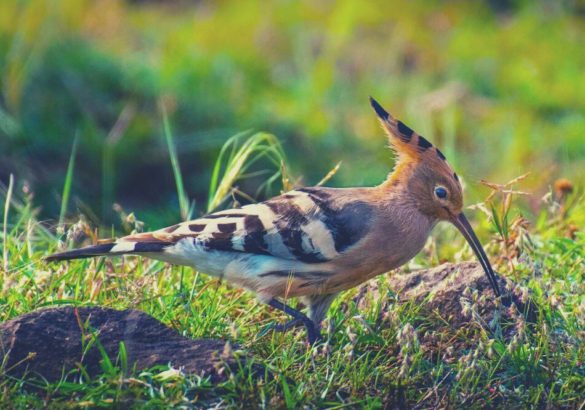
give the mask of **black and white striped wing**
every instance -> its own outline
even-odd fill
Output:
[[[217,212],[192,221],[186,222],[154,232],[134,236],[139,240],[154,238],[172,243],[185,238],[193,238],[195,246],[210,250],[228,251],[271,256],[308,263],[318,263],[330,261],[353,246],[363,238],[368,231],[372,207],[361,201],[345,201],[341,203],[336,199],[335,190],[324,188],[305,188],[284,194],[259,204],[247,205],[241,208]]]

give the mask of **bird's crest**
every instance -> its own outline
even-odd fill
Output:
[[[391,148],[395,151],[398,156],[397,161],[397,167],[405,164],[423,162],[427,164],[444,170],[452,174],[453,178],[458,181],[457,175],[448,164],[444,155],[441,151],[421,135],[416,132],[399,120],[395,118],[390,114],[374,99],[370,96],[370,102],[378,117],[383,128],[387,134]]]

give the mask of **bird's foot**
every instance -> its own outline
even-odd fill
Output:
[[[278,332],[285,332],[293,328],[302,326],[303,324],[301,320],[299,319],[292,319],[287,322],[283,324],[272,324],[269,329]]]
[[[282,302],[274,298],[267,302],[272,307],[281,311],[293,317],[292,320],[282,325],[283,327],[288,328],[293,327],[298,322],[303,324],[306,328],[308,341],[310,345],[314,345],[317,342],[323,340],[318,325],[314,323],[311,319],[299,311],[290,307]]]
[[[283,324],[272,324],[267,326],[259,333],[259,337],[263,337],[265,335],[270,331],[281,332],[285,332],[291,329],[299,327],[304,326],[306,327],[308,343],[309,345],[313,345],[324,340],[317,326],[312,323],[305,323],[300,319],[293,319]]]
[[[282,324],[273,323],[267,326],[259,333],[259,337],[266,335],[269,331],[281,332],[285,332],[293,328],[302,326],[303,324],[302,320],[294,318]]]

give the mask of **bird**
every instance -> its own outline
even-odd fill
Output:
[[[310,345],[322,339],[320,328],[333,300],[341,292],[355,287],[370,279],[404,265],[422,249],[437,222],[446,221],[458,228],[479,260],[496,297],[501,296],[495,274],[481,244],[463,211],[463,194],[461,182],[441,151],[422,136],[391,115],[371,96],[370,103],[387,135],[390,147],[395,153],[395,166],[381,185],[370,187],[335,188],[318,186],[295,189],[262,202],[245,205],[239,208],[216,211],[199,218],[154,231],[129,235],[113,241],[53,254],[45,258],[48,262],[101,256],[138,255],[178,265],[188,266],[252,292],[260,301],[292,317],[287,322],[270,326],[276,331],[285,331],[298,326],[305,326]],[[286,303],[292,298],[298,298],[307,309],[306,314]]]

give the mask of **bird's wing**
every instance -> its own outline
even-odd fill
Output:
[[[231,251],[272,256],[307,263],[318,263],[330,261],[356,244],[367,235],[373,211],[372,206],[363,201],[347,199],[347,195],[340,196],[335,189],[314,187],[295,190],[261,203],[248,205],[241,208],[216,212],[195,220],[182,223],[153,232],[138,234],[123,238],[117,242],[149,243],[158,242],[168,246],[185,238],[193,238],[194,244],[208,250]]]

